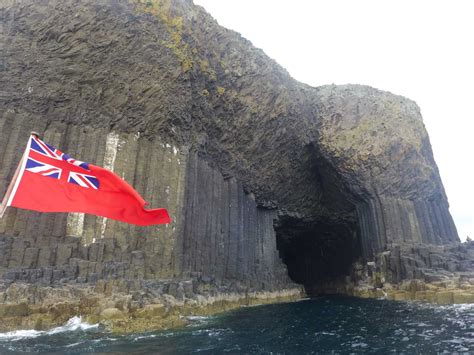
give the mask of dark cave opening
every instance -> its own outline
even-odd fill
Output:
[[[287,267],[289,276],[294,282],[304,285],[307,295],[315,295],[321,293],[333,293],[334,287],[338,283],[344,281],[345,277],[350,275],[351,266],[360,256],[360,245],[357,230],[355,223],[336,223],[328,221],[321,221],[314,223],[309,223],[290,217],[285,217],[280,219],[275,227],[277,240],[277,247],[283,261]]]
[[[286,264],[289,276],[293,281],[304,286],[308,295],[315,295],[321,293],[338,293],[337,286],[344,283],[346,276],[350,276],[352,264],[361,258],[360,230],[357,219],[356,204],[362,202],[352,191],[347,176],[343,176],[334,167],[334,163],[327,159],[321,152],[316,144],[309,144],[303,152],[300,160],[305,165],[303,183],[300,188],[305,191],[298,208],[302,209],[303,213],[291,214],[283,213],[276,222],[275,226],[277,246],[282,261]],[[306,206],[306,210],[300,208]]]

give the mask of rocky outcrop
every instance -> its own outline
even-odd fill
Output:
[[[253,292],[241,287],[232,289],[224,286],[190,280],[180,281],[167,280],[155,281],[114,280],[98,281],[95,285],[85,284],[77,285],[65,284],[61,287],[56,287],[14,283],[2,295],[3,301],[0,305],[0,316],[2,320],[0,331],[18,328],[33,328],[38,330],[47,329],[64,323],[73,316],[82,315],[87,322],[94,323],[100,322],[114,332],[140,332],[182,326],[190,322],[193,316],[209,315],[238,307],[277,302],[288,302],[301,297],[301,288],[281,289],[273,292],[265,291]]]
[[[338,280],[345,280],[359,263],[374,262],[387,252],[407,261],[410,257],[406,244],[420,249],[460,243],[417,104],[405,98],[360,85],[310,87],[293,80],[286,71],[237,33],[222,28],[204,10],[187,0],[165,1],[33,1],[4,1],[0,6],[0,194],[6,190],[30,130],[40,131],[45,140],[78,158],[112,169],[135,187],[153,207],[167,207],[174,223],[163,227],[136,227],[89,215],[75,214],[43,214],[11,209],[0,222],[0,270],[4,303],[14,301],[7,296],[10,289],[24,284],[32,287],[85,290],[102,283],[126,284],[130,281],[147,284],[157,298],[180,295],[192,301],[198,295],[217,298],[219,294],[277,293],[292,289],[291,294],[302,294],[301,284],[309,291],[324,288]],[[400,273],[397,281],[417,277],[424,267],[416,263],[409,273]],[[93,313],[106,318],[118,313],[100,306]],[[193,293],[182,291],[191,281]],[[109,308],[124,312],[118,305],[107,304]],[[26,303],[34,305],[34,296]]]
[[[474,242],[461,244],[439,245],[406,243],[400,244],[393,244],[388,250],[378,254],[373,260],[366,263],[357,262],[352,264],[350,274],[343,279],[333,280],[322,286],[317,286],[309,291],[318,294],[332,293],[344,294],[361,297],[386,298],[397,300],[415,300],[442,304],[459,303],[474,303]]]

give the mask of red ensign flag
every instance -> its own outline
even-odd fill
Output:
[[[13,182],[11,193],[7,198],[6,205],[31,210],[43,212],[79,212],[92,214],[132,224],[145,226],[149,225],[170,223],[170,218],[166,209],[162,208],[148,210],[143,207],[147,204],[140,195],[123,179],[106,169],[83,162],[74,159],[32,135],[29,141],[19,169],[17,178]]]

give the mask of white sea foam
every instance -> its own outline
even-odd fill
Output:
[[[149,335],[144,335],[138,336],[134,338],[133,337],[133,341],[139,341],[145,339],[150,339],[154,338],[158,336],[157,334],[147,334]]]
[[[411,323],[407,323],[407,325],[421,327],[429,327],[432,325],[422,322],[409,322]]]
[[[32,330],[16,330],[18,331],[13,331],[4,333],[0,333],[0,340],[17,340],[27,338],[35,338],[47,332]]]
[[[81,317],[75,316],[67,321],[65,325],[58,327],[52,329],[48,331],[26,330],[20,330],[3,333],[0,333],[0,341],[6,340],[10,341],[14,341],[29,338],[35,338],[44,335],[51,335],[66,332],[74,331],[79,330],[83,330],[96,329],[98,326],[98,324],[89,324],[82,321]]]
[[[187,316],[186,318],[189,320],[194,321],[198,321],[207,320],[211,318],[212,317],[204,316]]]
[[[49,334],[53,334],[70,331],[81,330],[96,329],[98,328],[98,324],[89,324],[85,322],[83,322],[81,317],[80,316],[76,316],[70,319],[69,319],[67,323],[63,326],[55,328],[49,331],[46,332]]]

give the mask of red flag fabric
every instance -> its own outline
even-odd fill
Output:
[[[14,184],[12,192],[7,202],[7,206],[43,212],[79,212],[97,215],[132,224],[144,226],[158,224],[167,224],[171,221],[167,210],[163,208],[153,209],[145,209],[146,202],[127,182],[109,170],[74,159],[33,135],[29,139],[18,177]]]

